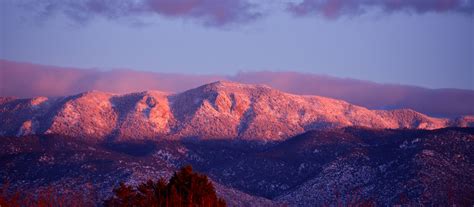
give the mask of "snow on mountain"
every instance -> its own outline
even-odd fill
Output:
[[[219,81],[177,94],[171,94],[155,91],[149,91],[120,95],[94,91],[87,92],[72,96],[54,98],[40,97],[29,99],[2,98],[0,102],[0,135],[18,136],[30,134],[58,134],[77,137],[88,137],[102,139],[146,139],[160,137],[177,138],[196,137],[210,139],[216,138],[272,140],[281,140],[312,129],[331,128],[350,126],[358,126],[372,128],[406,128],[433,129],[451,126],[471,126],[474,120],[468,116],[454,120],[439,118],[433,118],[409,109],[388,111],[382,110],[371,110],[339,100],[316,96],[302,96],[285,93],[263,85],[252,85],[223,81]]]

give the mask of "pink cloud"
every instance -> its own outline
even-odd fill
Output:
[[[125,70],[102,71],[39,65],[2,60],[0,58],[0,96],[28,97],[43,96],[60,96],[71,95],[87,91],[94,90],[116,93],[126,93],[149,90],[157,90],[169,92],[175,92],[182,91],[208,83],[223,79],[225,77],[209,75],[204,76],[196,75],[172,74]]]
[[[256,9],[257,5],[244,0],[141,0],[137,1],[121,0],[47,0],[43,1],[29,1],[27,7],[36,11],[45,17],[60,13],[64,14],[75,21],[82,23],[87,21],[96,16],[101,16],[109,19],[132,18],[148,15],[158,15],[163,17],[174,18],[193,19],[210,26],[221,26],[236,23],[241,23],[251,21],[260,17],[262,15]]]
[[[386,12],[409,11],[418,13],[435,12],[456,12],[472,14],[474,10],[474,6],[470,0],[304,0],[299,3],[288,3],[288,10],[295,15],[300,16],[315,14],[319,14],[328,18],[336,18],[345,15],[350,15],[364,13],[370,8],[378,8]]]

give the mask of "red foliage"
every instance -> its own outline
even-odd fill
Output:
[[[136,187],[129,186],[123,183],[121,183],[119,187],[114,190],[114,195],[104,202],[105,206],[121,207],[128,206],[139,206],[162,207],[186,207],[190,206],[203,207],[225,207],[226,205],[225,201],[217,197],[215,190],[212,184],[208,179],[207,176],[193,172],[191,166],[186,166],[174,174],[168,183],[162,178],[155,182],[151,180]]]

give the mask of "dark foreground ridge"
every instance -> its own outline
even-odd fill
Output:
[[[77,192],[90,193],[94,199],[94,203],[101,204],[113,194],[113,188],[118,186],[120,181],[125,181],[128,186],[136,186],[150,179],[156,181],[161,177],[169,179],[175,171],[190,163],[196,171],[206,174],[215,187],[217,196],[223,198],[229,206],[273,206],[277,205],[304,206],[342,204],[407,205],[451,205],[470,206],[474,204],[474,128],[449,128],[434,130],[400,130],[351,128],[310,131],[283,141],[262,143],[251,141],[213,140],[169,140],[102,143],[90,142],[81,138],[48,135],[17,137],[1,137],[0,142],[0,178],[3,183],[9,183],[7,192],[41,192],[48,188],[60,193]]]
[[[113,189],[113,194],[104,201],[103,206],[108,207],[124,207],[128,206],[141,207],[181,207],[185,206],[208,207],[227,207],[226,202],[222,199],[217,197],[214,186],[205,175],[194,172],[191,166],[185,166],[172,176],[169,182],[162,178],[156,181],[150,180],[137,186],[131,186],[121,182],[117,187]],[[93,192],[81,191],[58,192],[51,189],[37,193],[27,192],[7,192],[9,186],[3,186],[0,190],[0,206],[14,207],[33,206],[43,207],[54,206],[72,206],[76,207],[91,206],[97,206]]]

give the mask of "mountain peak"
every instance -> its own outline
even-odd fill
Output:
[[[102,91],[96,90],[89,90],[91,91],[87,91],[71,96],[73,98],[91,98],[106,97],[114,95],[114,94]]]
[[[227,80],[221,80],[219,81],[214,82],[201,86],[206,89],[217,90],[228,90],[247,89],[258,89],[260,88],[276,90],[268,86],[263,84],[247,84],[229,81]]]
[[[240,85],[242,85],[241,83],[233,82],[234,81],[222,80],[217,80],[219,81],[212,82],[208,84],[205,85],[209,85],[224,86]]]

